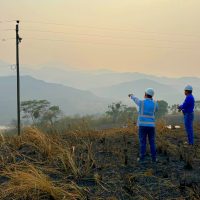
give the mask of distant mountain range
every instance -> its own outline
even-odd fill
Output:
[[[194,89],[194,93],[197,99],[200,97],[200,78],[196,77],[183,77],[177,78],[161,77],[153,75],[145,74],[134,72],[125,72],[123,73],[110,71],[102,69],[101,70],[85,71],[69,68],[64,69],[62,65],[57,68],[56,65],[47,65],[37,70],[30,70],[30,67],[23,67],[21,71],[24,76],[28,74],[39,79],[44,80],[51,82],[58,83],[75,88],[86,90],[90,91],[101,97],[108,97],[112,99],[127,101],[127,92],[132,92],[139,96],[139,97],[143,97],[143,92],[146,87],[154,87],[156,91],[156,99],[164,99],[170,103],[170,104],[177,103],[184,99],[183,92],[185,85],[189,84],[193,85]],[[149,73],[151,71],[146,71]]]
[[[151,73],[150,69],[147,69],[147,74],[145,74],[134,72],[125,72],[121,73],[103,69],[97,70],[86,71],[71,68],[61,64],[45,64],[45,65],[34,67],[36,66],[32,66],[24,65],[20,66],[22,75],[29,75],[38,79],[54,83],[58,83],[75,88],[87,90],[93,88],[108,87],[122,83],[127,82],[143,79],[147,79],[163,84],[170,85],[175,88],[182,92],[184,85],[188,84],[192,85],[198,89],[200,84],[200,78],[196,77],[183,77],[177,78],[161,77],[153,75],[148,74]],[[8,76],[16,74],[11,69],[9,64],[0,60],[0,76]]]
[[[156,93],[155,98],[158,100],[165,100],[170,104],[181,103],[184,99],[183,90],[185,85],[189,84],[193,85],[195,98],[200,100],[200,78],[196,77],[184,77],[178,78],[160,77],[152,75],[130,72],[121,73],[105,70],[82,71],[77,69],[67,68],[66,66],[53,64],[47,64],[49,65],[37,66],[38,69],[34,69],[33,66],[21,66],[20,70],[22,75],[21,82],[22,100],[35,99],[46,99],[50,101],[54,104],[59,105],[66,115],[103,113],[107,107],[107,105],[115,101],[122,101],[126,104],[133,105],[127,97],[127,93],[133,93],[142,99],[144,95],[144,90],[148,87],[153,87]],[[0,87],[1,91],[0,96],[0,112],[4,115],[3,119],[9,119],[16,115],[14,113],[16,109],[16,82],[15,77],[9,75],[14,75],[17,73],[10,69],[9,65],[4,62],[0,61],[0,73],[2,77],[0,77]],[[3,77],[7,75],[9,77]]]
[[[161,77],[153,75],[145,74],[134,72],[126,72],[122,73],[105,70],[101,70],[85,71],[70,69],[65,70],[57,68],[52,66],[48,67],[45,67],[38,70],[31,70],[22,68],[21,73],[24,75],[30,75],[36,78],[50,82],[63,84],[64,85],[79,89],[93,91],[97,88],[104,88],[113,86],[129,82],[141,80],[146,80],[156,82],[161,85],[170,86],[170,88],[176,89],[178,93],[183,93],[183,89],[185,85],[189,84],[193,85],[196,95],[200,97],[200,78],[196,77],[183,77],[177,78]],[[132,91],[137,90],[133,84],[132,86]],[[169,93],[169,89],[164,92]],[[147,70],[147,74],[151,72]],[[177,98],[175,96],[174,100]],[[148,86],[151,87],[151,85]]]
[[[120,99],[125,102],[128,103],[128,101],[127,94],[132,93],[141,98],[143,98],[145,89],[149,87],[150,87],[154,88],[155,92],[155,98],[158,100],[165,100],[170,104],[176,103],[180,102],[183,98],[183,94],[173,87],[169,85],[162,84],[148,79],[138,79],[140,80],[131,81],[118,84],[109,87],[97,88],[92,90],[94,94],[95,94],[102,97],[109,98]]]
[[[103,113],[110,102],[106,99],[96,96],[89,91],[85,91],[77,89],[70,87],[64,86],[60,84],[49,83],[33,78],[29,76],[21,76],[21,101],[35,99],[45,99],[49,101],[54,105],[60,106],[61,110],[67,115],[73,115],[78,114],[83,115],[90,114]],[[0,124],[5,124],[9,123],[13,119],[15,119],[16,113],[16,77],[10,76],[8,77],[0,77]]]

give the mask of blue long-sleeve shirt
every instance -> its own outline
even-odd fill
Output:
[[[194,112],[195,100],[192,94],[190,94],[186,96],[185,100],[182,105],[179,106],[179,109],[183,111],[184,115],[186,113],[190,113]]]

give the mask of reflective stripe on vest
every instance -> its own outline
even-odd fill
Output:
[[[148,118],[151,119],[155,119],[155,116],[144,115],[140,115],[140,117]]]
[[[139,124],[146,124],[151,125],[155,125],[155,122],[151,122],[141,121],[139,119],[138,123],[139,121]]]
[[[138,116],[141,117],[152,119],[155,119],[155,115],[154,115],[156,111],[156,103],[154,100],[154,107],[153,116],[148,115],[144,115],[144,101],[142,101],[141,112],[142,113]]]

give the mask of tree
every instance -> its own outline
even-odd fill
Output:
[[[44,114],[44,115],[42,119],[43,122],[50,122],[51,125],[53,125],[56,120],[62,112],[61,111],[59,107],[60,106],[51,106]]]
[[[168,103],[166,101],[162,100],[158,101],[157,100],[158,106],[158,112],[156,112],[156,117],[159,118],[165,116],[168,112]]]
[[[28,100],[30,101],[25,101],[21,102],[21,111],[23,114],[22,118],[31,119],[34,124],[40,122],[45,122],[49,121],[52,125],[53,124],[53,120],[57,118],[57,117],[61,112],[59,107],[57,106],[51,106],[51,104],[49,101],[45,100]]]
[[[119,122],[123,122],[127,123],[126,122],[133,119],[137,112],[136,108],[134,107],[127,107],[127,106],[122,104],[122,102],[116,102],[118,103],[113,103],[110,105],[108,107],[109,110],[105,113],[108,115],[112,118],[112,120],[114,123]]]
[[[121,115],[121,119],[123,120],[130,121],[128,120],[133,120],[134,118],[134,116],[135,118],[137,114],[137,110],[136,107],[130,107],[124,106],[124,109]]]
[[[118,120],[120,115],[123,111],[125,106],[121,103],[123,102],[118,102],[116,103],[112,103],[110,106],[109,104],[108,109],[110,110],[106,111],[106,114],[110,116],[112,119],[114,123]]]

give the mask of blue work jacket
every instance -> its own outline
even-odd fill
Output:
[[[179,106],[179,109],[183,111],[182,112],[185,114],[188,113],[192,113],[194,112],[195,100],[192,94],[190,94],[186,96],[185,100],[182,105]]]

